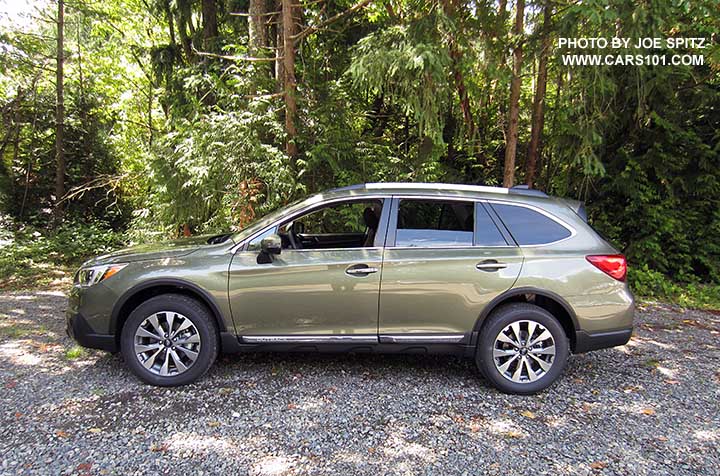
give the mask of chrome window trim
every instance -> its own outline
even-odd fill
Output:
[[[241,336],[242,341],[246,343],[348,343],[357,343],[378,344],[378,339],[377,335],[366,335],[259,335]]]
[[[577,230],[566,222],[543,209],[535,206],[519,202],[505,200],[491,199],[481,199],[480,201],[488,203],[495,203],[510,206],[523,207],[534,211],[541,214],[554,221],[569,231],[570,235],[562,239],[550,242],[531,245],[526,245],[518,244],[518,247],[523,248],[538,248],[557,244],[571,239],[577,235]],[[502,221],[502,218],[498,212],[498,216]]]
[[[254,239],[272,228],[276,228],[281,224],[301,216],[314,209],[321,208],[326,205],[339,202],[360,201],[364,201],[376,199],[386,200],[391,198],[391,194],[371,194],[373,195],[349,196],[333,198],[310,204],[306,207],[298,211],[291,216],[282,218],[243,240],[229,250],[230,253],[234,254],[239,251],[247,244]],[[353,248],[337,248],[333,250],[348,250],[369,249],[371,248],[357,247]],[[384,208],[388,204],[383,204]],[[301,250],[292,250],[296,252]],[[307,250],[310,251],[318,251],[316,250]]]

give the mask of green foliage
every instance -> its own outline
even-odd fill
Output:
[[[8,286],[19,287],[33,284],[36,280],[46,283],[66,277],[68,271],[79,266],[83,261],[96,255],[106,253],[121,246],[123,242],[123,237],[105,224],[97,222],[86,223],[78,222],[67,222],[50,231],[26,225],[14,229],[5,221],[0,228],[0,287]]]
[[[55,162],[54,24],[34,21],[30,33],[11,26],[0,29],[0,210],[24,225],[3,239],[13,241],[0,252],[0,273],[18,274],[42,266],[62,266],[117,243],[118,231],[102,242],[105,225],[80,226],[76,223],[107,223],[136,242],[163,239],[187,230],[194,233],[239,229],[251,220],[303,195],[336,186],[373,181],[440,181],[497,185],[502,182],[513,47],[523,46],[516,182],[522,183],[542,39],[542,1],[527,1],[524,34],[511,35],[515,1],[500,12],[496,1],[467,2],[411,0],[375,2],[305,36],[297,45],[295,71],[297,79],[297,157],[287,156],[282,67],[267,59],[278,52],[275,17],[270,23],[268,48],[252,54],[262,61],[237,60],[249,56],[248,18],[228,13],[248,10],[248,2],[217,2],[217,37],[207,40],[201,1],[133,0],[100,3],[81,0],[68,4],[66,15],[66,188],[75,192],[66,200],[68,225],[52,223]],[[587,201],[592,224],[630,258],[630,278],[638,293],[685,302],[712,303],[720,280],[720,47],[714,39],[720,29],[716,0],[572,1],[553,2],[544,130],[535,186],[551,193]],[[710,43],[703,51],[685,49],[646,51],[655,54],[703,53],[705,64],[692,66],[563,66],[557,37],[704,37]],[[296,20],[301,31],[343,13],[355,2],[335,0],[298,4]],[[35,16],[53,18],[55,4],[48,4]],[[573,53],[607,53],[598,49]]]
[[[720,285],[714,284],[701,284],[697,283],[681,284],[670,281],[665,274],[649,269],[646,264],[641,267],[630,267],[628,273],[628,281],[635,295],[641,299],[657,299],[674,303],[686,307],[720,309]]]

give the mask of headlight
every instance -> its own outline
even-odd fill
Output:
[[[77,286],[84,287],[88,287],[109,278],[127,266],[127,264],[114,264],[110,265],[99,265],[90,267],[82,268],[75,274],[74,283]]]

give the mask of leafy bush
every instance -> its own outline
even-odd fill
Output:
[[[101,222],[85,223],[76,223],[68,222],[61,225],[52,231],[26,226],[12,230],[7,223],[3,224],[0,241],[0,285],[19,285],[30,284],[36,279],[40,280],[65,277],[67,269],[79,266],[84,259],[121,247],[123,242],[122,236]]]
[[[628,281],[635,295],[641,299],[648,298],[666,301],[686,307],[692,307],[720,309],[720,285],[694,283],[682,284],[671,281],[663,274],[650,268],[646,265],[634,268],[630,267],[628,273]]]

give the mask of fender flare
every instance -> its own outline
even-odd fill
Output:
[[[120,314],[122,309],[128,301],[141,292],[154,287],[171,287],[182,290],[186,289],[201,297],[201,301],[209,307],[218,327],[220,333],[228,332],[224,316],[219,307],[215,299],[206,291],[194,283],[182,279],[174,278],[158,278],[146,281],[134,286],[122,294],[113,307],[110,320],[110,329],[115,332]],[[115,333],[119,336],[120,332]]]
[[[523,286],[525,287],[512,288],[504,292],[497,296],[486,305],[476,322],[473,328],[474,333],[480,331],[488,315],[502,302],[513,297],[526,294],[533,294],[545,297],[559,303],[560,305],[570,317],[575,331],[581,330],[575,312],[566,300],[556,293],[551,291],[530,286]]]

